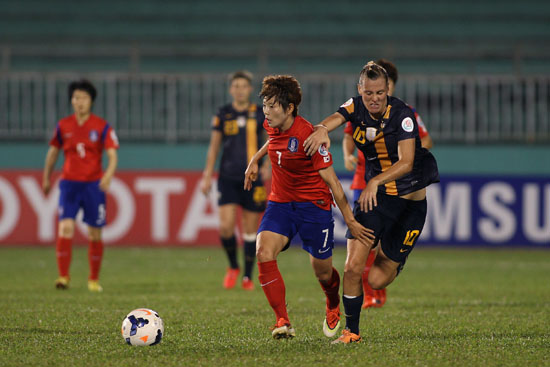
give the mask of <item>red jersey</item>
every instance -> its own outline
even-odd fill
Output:
[[[366,187],[365,174],[365,160],[363,152],[357,149],[357,156],[358,160],[352,183],[350,187],[352,190],[358,189],[362,190]],[[420,116],[415,109],[411,106],[409,106],[413,112],[415,116],[418,126],[418,131],[420,140],[429,134]],[[348,121],[345,126],[344,133],[352,136],[353,130],[350,122]]]
[[[306,154],[303,147],[304,140],[313,132],[313,125],[298,115],[289,129],[281,132],[278,128],[270,128],[266,119],[263,125],[269,136],[268,154],[272,165],[272,187],[268,200],[281,203],[292,202],[311,202],[325,210],[329,210],[332,203],[332,195],[327,185],[321,177],[318,171],[331,166],[333,162],[331,154],[323,146],[311,157]]]
[[[79,126],[74,114],[59,121],[57,125],[53,136],[49,144],[64,151],[65,159],[63,167],[62,179],[87,182],[99,180],[102,176],[102,157],[103,149],[107,149],[111,148],[118,149],[119,147],[118,139],[114,131],[106,121],[93,114],[85,121],[83,125]]]

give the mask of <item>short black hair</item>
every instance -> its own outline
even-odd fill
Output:
[[[252,83],[253,75],[249,71],[243,70],[239,70],[241,71],[237,71],[229,75],[229,82],[231,83],[236,79],[237,79],[241,78],[247,80],[251,85]]]
[[[68,93],[69,101],[71,100],[75,90],[81,90],[87,92],[90,96],[92,100],[92,102],[94,102],[97,94],[97,90],[96,89],[90,81],[86,79],[82,79],[71,82],[68,87]]]
[[[387,73],[389,78],[393,81],[394,84],[396,84],[398,80],[398,71],[395,65],[391,62],[383,58],[378,60],[375,63],[381,66],[385,69]]]
[[[287,111],[291,103],[294,105],[293,116],[296,117],[298,113],[298,107],[301,102],[302,94],[300,84],[295,77],[288,75],[272,75],[264,77],[262,84],[262,89],[259,96],[268,100],[272,98],[281,105],[284,111]]]

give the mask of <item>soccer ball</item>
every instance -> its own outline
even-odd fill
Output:
[[[140,308],[132,311],[126,316],[122,323],[121,332],[122,336],[129,345],[138,346],[150,346],[160,343],[164,333],[164,328],[162,319],[159,317],[158,313],[150,309]]]

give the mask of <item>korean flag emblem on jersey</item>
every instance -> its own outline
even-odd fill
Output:
[[[90,141],[95,142],[98,140],[99,136],[98,132],[95,130],[91,130],[89,133],[89,137]]]
[[[410,133],[411,132],[414,130],[414,124],[411,118],[410,117],[406,117],[406,118],[402,120],[402,126],[403,130]]]
[[[289,151],[293,153],[297,152],[298,148],[298,139],[295,137],[291,137],[288,142],[288,147],[287,147]]]

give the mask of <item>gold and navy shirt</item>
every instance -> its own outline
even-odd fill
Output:
[[[366,164],[365,180],[367,181],[381,173],[386,171],[399,160],[398,153],[398,144],[400,140],[415,139],[415,154],[413,170],[404,176],[380,186],[379,191],[389,195],[401,196],[418,190],[427,186],[431,183],[439,181],[436,162],[430,152],[422,147],[415,115],[411,108],[398,98],[388,96],[386,111],[381,119],[374,119],[370,114],[363,103],[361,96],[356,96],[344,103],[337,111],[352,125],[352,136],[357,148],[364,153]]]
[[[230,103],[221,107],[213,120],[212,130],[219,130],[222,134],[222,155],[220,164],[219,175],[227,178],[239,180],[244,180],[244,173],[249,162],[252,157],[264,143],[262,139],[264,116],[262,107],[255,104],[251,104],[246,111],[236,111]]]

